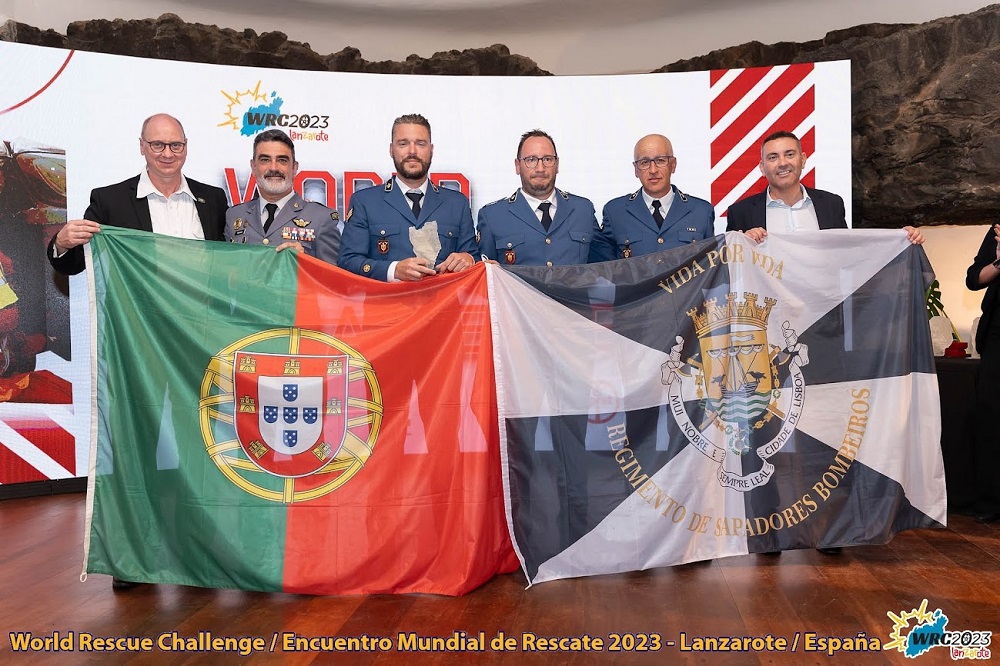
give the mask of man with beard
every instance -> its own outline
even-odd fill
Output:
[[[593,204],[587,199],[554,188],[558,169],[558,155],[552,138],[544,131],[536,129],[522,135],[514,162],[515,172],[521,178],[521,187],[510,196],[487,205],[480,210],[478,219],[479,249],[482,255],[503,265],[541,265],[548,266],[580,264],[614,259],[612,247],[601,235]]]
[[[298,169],[293,142],[282,130],[272,129],[259,133],[254,140],[254,154],[250,164],[257,185],[258,197],[229,209],[226,215],[225,238],[231,242],[270,245],[275,245],[277,251],[291,248],[332,264],[336,263],[340,244],[340,234],[336,223],[339,216],[324,205],[305,200],[293,190],[294,180]]]
[[[433,155],[430,122],[419,113],[399,116],[393,123],[389,150],[397,175],[384,184],[355,192],[351,198],[345,220],[339,266],[357,274],[389,282],[418,281],[438,273],[458,272],[474,266],[475,236],[469,200],[460,192],[435,185],[428,180],[428,173]],[[412,240],[417,237],[428,243],[440,242],[440,248],[435,259],[416,256]]]
[[[68,221],[49,244],[48,258],[56,271],[70,275],[80,273],[85,267],[83,246],[104,225],[134,229],[188,239],[222,240],[228,201],[223,190],[185,177],[181,171],[187,156],[187,139],[180,121],[166,114],[156,114],[144,120],[139,139],[140,154],[145,158],[146,168],[139,175],[116,184],[94,189],[83,219]]]

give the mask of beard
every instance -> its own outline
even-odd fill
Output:
[[[259,191],[263,194],[274,197],[280,197],[288,193],[292,187],[293,183],[292,177],[276,172],[268,172],[263,175],[265,177],[257,179],[257,186]]]
[[[553,174],[551,177],[538,177],[533,179],[529,177],[522,177],[522,188],[526,193],[538,198],[542,198],[548,195],[554,187],[555,178]]]
[[[409,180],[423,180],[427,175],[430,165],[430,161],[424,161],[417,157],[409,157],[402,161],[398,161],[394,160],[394,164],[397,174]]]

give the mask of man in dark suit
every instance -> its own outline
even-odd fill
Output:
[[[397,175],[382,186],[369,187],[352,195],[344,222],[338,266],[361,275],[389,282],[416,281],[441,273],[462,271],[475,265],[475,236],[469,199],[459,192],[432,184],[427,177],[434,152],[429,121],[420,114],[406,114],[394,120],[391,134],[390,153]],[[434,228],[441,247],[435,258],[416,256],[412,238],[421,238],[423,242],[435,245]]]
[[[727,231],[741,231],[758,244],[767,236],[768,230],[778,233],[827,229],[847,228],[844,201],[840,196],[826,191],[808,188],[801,184],[800,179],[808,157],[802,150],[800,140],[792,132],[778,131],[766,137],[762,143],[760,169],[769,184],[765,191],[738,201],[729,207]],[[912,226],[906,226],[907,236],[913,244],[922,244],[924,239],[921,233]]]
[[[514,165],[523,185],[508,198],[499,200],[483,207],[478,216],[479,250],[482,255],[503,265],[531,265],[550,266],[580,264],[614,259],[610,244],[601,237],[592,201],[555,188],[558,171],[558,158],[553,139],[544,131],[536,129],[522,135]]]
[[[165,114],[155,114],[144,121],[138,147],[146,162],[146,169],[139,175],[117,184],[94,189],[91,194],[91,201],[82,220],[70,220],[50,242],[48,255],[54,270],[69,275],[77,274],[85,268],[83,246],[105,225],[148,231],[183,238],[222,241],[228,200],[223,190],[184,177],[181,171],[187,156],[187,141],[182,125],[177,119]]]
[[[669,249],[714,236],[714,209],[708,201],[687,195],[671,184],[671,177],[677,166],[671,142],[664,135],[653,134],[644,137],[637,142],[633,154],[635,174],[643,186],[636,192],[608,201],[603,210],[602,234],[613,246],[616,258],[629,258]]]

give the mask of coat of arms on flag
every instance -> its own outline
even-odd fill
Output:
[[[364,467],[374,450],[382,419],[381,391],[371,363],[342,341],[315,330],[288,328],[262,331],[231,343],[213,357],[202,382],[201,430],[209,454],[225,476],[244,490],[265,499],[288,503],[310,500],[339,488]]]
[[[346,434],[346,409],[349,356],[314,356],[239,352],[235,354],[234,372],[236,431],[241,447],[251,461],[265,471],[283,477],[297,477],[314,473],[334,458],[341,448]]]
[[[807,346],[799,343],[787,320],[781,325],[785,348],[770,344],[768,337],[768,318],[777,301],[769,296],[759,305],[757,294],[747,293],[742,300],[730,291],[722,304],[716,297],[704,302],[704,308],[692,309],[688,312],[699,340],[699,354],[682,364],[683,337],[678,336],[668,361],[662,365],[663,383],[669,385],[669,407],[678,425],[698,450],[720,464],[718,479],[726,487],[742,492],[766,484],[775,468],[767,461],[789,440],[802,413],[805,384],[801,367],[808,364]],[[749,474],[743,471],[740,458],[754,450],[763,464]],[[779,431],[766,441],[755,434],[773,420],[780,424]],[[687,405],[696,405],[690,413]]]

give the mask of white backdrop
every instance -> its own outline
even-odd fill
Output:
[[[300,170],[317,172],[338,183],[335,196],[316,183],[306,188],[306,197],[323,201],[344,212],[344,172],[373,172],[385,180],[394,170],[388,152],[391,121],[402,113],[422,113],[432,122],[435,151],[431,173],[460,173],[469,181],[473,215],[484,204],[511,194],[520,184],[512,165],[521,133],[539,127],[554,136],[560,158],[559,187],[591,199],[599,212],[607,200],[639,189],[631,164],[634,142],[647,133],[662,133],[671,138],[678,164],[673,180],[685,193],[711,200],[712,180],[711,145],[723,131],[744,126],[743,144],[756,151],[760,133],[781,117],[777,110],[755,118],[745,108],[759,91],[784,71],[775,67],[731,113],[733,125],[712,124],[709,105],[714,95],[710,72],[576,77],[423,77],[275,70],[151,60],[52,49],[0,42],[0,139],[16,139],[66,150],[68,216],[81,217],[93,188],[131,178],[144,166],[137,145],[142,119],[161,111],[181,119],[189,141],[186,175],[225,188],[232,198],[241,198],[249,176],[253,131],[243,131],[244,114],[254,106],[278,104],[285,115],[316,117],[323,134],[295,140]],[[817,63],[800,86],[815,92],[806,118],[786,130],[815,134],[815,150],[807,166],[819,188],[835,191],[850,201],[850,70],[848,62]],[[73,382],[74,405],[52,417],[76,436],[78,468],[84,474],[89,422],[89,376],[83,279],[72,281],[73,364],[46,352],[37,362]],[[0,419],[27,413],[54,413],[49,405],[0,404]],[[24,444],[28,462],[52,478],[66,475]],[[717,218],[731,201],[719,199]],[[717,231],[725,230],[725,221],[717,219]],[[731,71],[724,81],[738,77]]]

